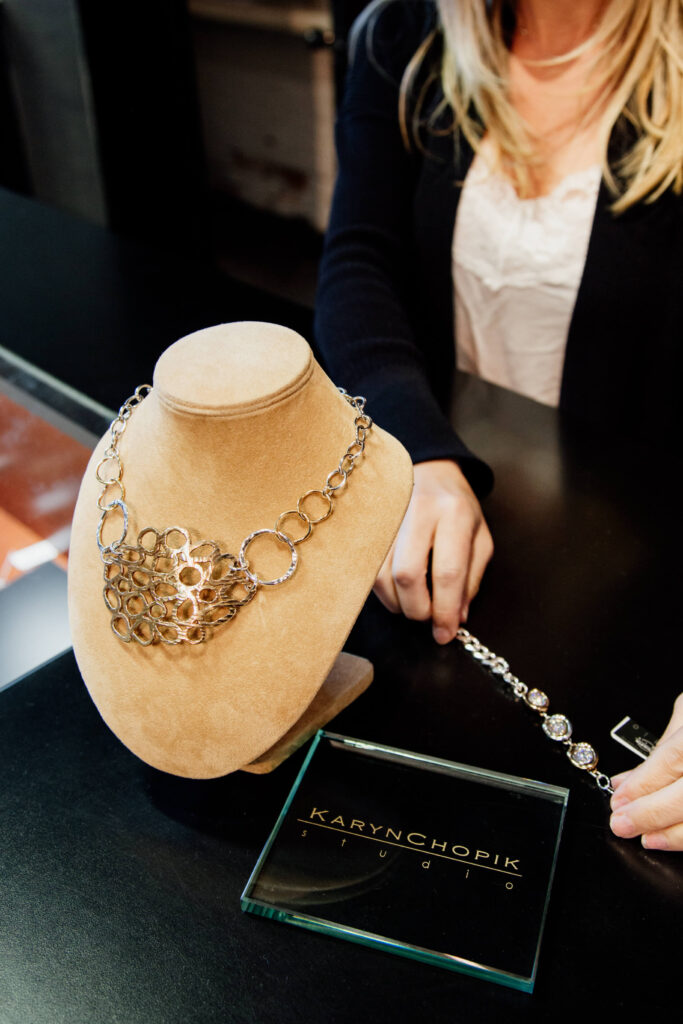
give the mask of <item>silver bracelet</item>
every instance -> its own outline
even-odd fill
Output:
[[[599,788],[609,794],[613,792],[610,776],[597,770],[598,754],[594,747],[586,742],[575,742],[571,739],[573,730],[571,721],[563,714],[549,714],[550,700],[546,693],[536,688],[530,688],[511,672],[507,661],[491,651],[467,630],[459,627],[455,637],[470,655],[509,685],[515,696],[524,700],[527,705],[541,716],[543,731],[548,738],[565,746],[567,755],[572,765],[588,773],[592,777]]]

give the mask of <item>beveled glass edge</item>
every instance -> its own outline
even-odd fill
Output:
[[[532,793],[566,805],[569,797],[569,789],[565,787],[456,762],[423,754],[321,730],[322,735],[340,746],[375,755],[383,760],[398,760],[414,765],[424,764],[435,770],[444,769],[450,771],[454,770],[460,775],[501,788],[509,788]]]
[[[568,788],[416,753],[319,729],[313,739],[308,753],[264,847],[240,897],[241,910],[336,937],[343,937],[353,942],[472,976],[486,979],[504,986],[531,993],[535,984],[540,951],[557,861],[569,794]],[[315,751],[323,737],[342,747],[367,753],[373,753],[384,759],[402,760],[413,765],[423,763],[436,770],[456,770],[460,775],[501,788],[509,788],[533,793],[562,805],[537,941],[530,976],[519,975],[478,964],[457,956],[428,950],[322,919],[283,910],[273,905],[252,899],[249,893],[269,853]]]
[[[321,729],[314,736],[309,750],[298,774],[291,788],[287,798],[256,863],[251,873],[240,898],[242,910],[245,910],[244,902],[270,850],[289,809],[315,751],[325,731]]]
[[[531,986],[531,992],[535,983],[542,939],[544,932],[552,888],[554,881],[561,840],[567,808],[567,801],[570,790],[566,789],[567,798],[562,802],[560,817],[557,827],[552,861],[548,878],[543,909],[541,914],[537,941],[533,961],[533,966],[530,978]]]
[[[535,964],[532,976],[519,975],[450,954],[442,953],[376,934],[308,915],[287,911],[246,896],[246,889],[241,900],[242,910],[273,920],[289,924],[322,934],[349,941],[395,955],[436,966],[458,973],[486,980],[511,988],[529,993],[533,991],[535,979]]]

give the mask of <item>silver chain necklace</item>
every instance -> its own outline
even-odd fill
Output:
[[[280,514],[273,528],[257,529],[243,539],[237,556],[223,552],[215,540],[193,542],[187,529],[178,525],[161,529],[146,527],[138,533],[135,545],[127,542],[128,516],[119,443],[133,412],[153,388],[142,384],[122,406],[110,427],[110,441],[96,469],[96,479],[102,487],[97,503],[101,513],[96,534],[104,575],[103,599],[111,617],[111,628],[118,639],[126,643],[136,642],[145,647],[160,642],[171,645],[203,643],[210,637],[214,628],[232,619],[241,607],[250,602],[261,587],[275,587],[291,579],[299,560],[297,547],[311,536],[314,527],[332,515],[334,496],[342,489],[365,449],[366,439],[373,423],[365,411],[365,398],[349,396],[343,388],[337,389],[355,411],[355,436],[321,489],[308,490],[297,500],[296,507]],[[250,568],[247,556],[249,546],[258,537],[267,535],[288,549],[290,560],[289,568],[278,578],[262,579]],[[120,536],[106,545],[101,535],[110,516],[117,512],[124,518]],[[310,508],[313,501],[324,504],[322,513],[315,516]],[[290,535],[297,523],[301,536]]]
[[[507,661],[491,651],[467,630],[461,627],[456,634],[456,638],[470,655],[509,685],[517,698],[521,698],[533,710],[541,716],[543,730],[546,736],[553,741],[566,747],[567,756],[573,766],[588,772],[600,789],[608,793],[613,793],[610,777],[597,770],[598,754],[594,747],[586,742],[576,742],[572,740],[573,727],[569,719],[563,714],[549,714],[550,700],[546,693],[539,689],[529,687],[511,672]]]

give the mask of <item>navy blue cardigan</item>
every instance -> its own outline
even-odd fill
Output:
[[[448,420],[454,364],[454,324],[451,249],[457,204],[473,152],[463,139],[449,132],[429,134],[428,153],[406,151],[398,124],[398,90],[404,67],[437,19],[432,0],[387,0],[371,28],[361,29],[336,128],[339,171],[320,273],[315,322],[317,342],[334,381],[367,397],[369,414],[404,443],[416,462],[434,458],[457,458],[479,494],[490,488],[491,473],[454,433]],[[568,334],[560,401],[562,413],[583,418],[595,427],[672,443],[678,440],[677,400],[683,320],[683,201],[670,191],[653,204],[639,204],[616,218],[609,210],[610,196],[603,185],[599,195],[584,270]]]

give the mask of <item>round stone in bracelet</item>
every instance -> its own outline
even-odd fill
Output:
[[[572,731],[572,727],[571,723],[567,717],[561,714],[554,714],[548,716],[544,719],[542,727],[544,732],[550,739],[560,742],[567,741],[571,737]]]
[[[567,751],[567,755],[574,766],[584,770],[591,770],[595,768],[598,762],[598,755],[592,745],[586,742],[580,742],[576,743],[572,743]]]
[[[542,690],[535,688],[531,688],[525,695],[525,700],[527,704],[535,710],[539,712],[547,711],[550,702],[548,697]]]

